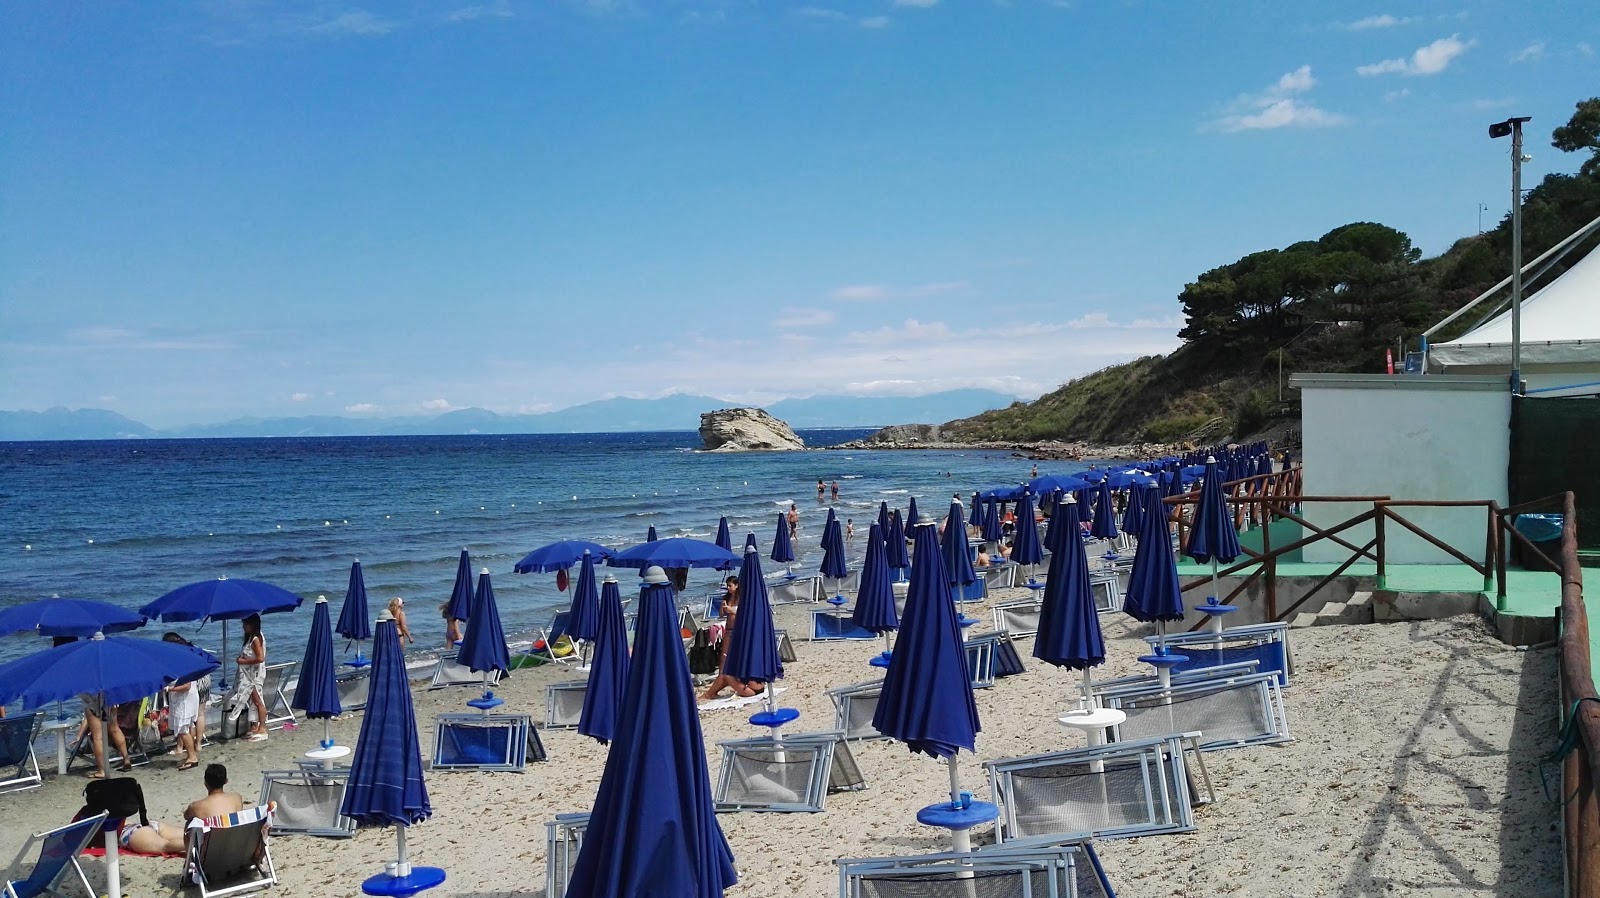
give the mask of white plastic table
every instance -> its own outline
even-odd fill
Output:
[[[1079,729],[1085,732],[1088,746],[1093,747],[1105,744],[1104,733],[1106,728],[1122,724],[1126,719],[1126,713],[1120,710],[1097,707],[1089,710],[1081,709],[1070,711],[1057,720],[1063,727]],[[1102,761],[1093,761],[1089,764],[1093,773],[1102,773],[1104,769]]]
[[[351,754],[352,750],[349,746],[334,745],[326,748],[320,748],[305,752],[305,757],[311,760],[318,761],[325,770],[331,770],[336,766],[334,762]]]
[[[78,720],[74,718],[54,718],[48,720],[41,725],[41,730],[45,732],[53,732],[56,737],[57,759],[57,774],[63,776],[67,773],[68,761],[68,755],[66,741],[66,731],[78,726]]]

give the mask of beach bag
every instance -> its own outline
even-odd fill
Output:
[[[720,640],[715,643],[710,642],[708,630],[699,630],[695,634],[688,652],[688,659],[691,675],[712,675],[717,673],[720,662]]]
[[[142,788],[136,779],[130,776],[121,776],[116,778],[91,781],[83,790],[85,804],[73,819],[81,819],[106,811],[110,820],[123,820],[138,817],[142,825],[148,825],[149,821]]]

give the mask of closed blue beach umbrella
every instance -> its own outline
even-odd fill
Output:
[[[885,637],[885,651],[881,657],[885,663],[890,656],[891,645],[889,633],[897,629],[899,622],[895,604],[888,559],[888,550],[878,523],[874,523],[869,528],[859,587],[851,618],[854,625]]]
[[[1145,502],[1139,498],[1144,495],[1144,491],[1153,487],[1134,484],[1128,487],[1121,527],[1122,532],[1132,535],[1137,535],[1140,531],[1145,506]]]
[[[731,640],[723,667],[724,672],[747,685],[754,682],[769,684],[766,691],[770,706],[772,690],[770,684],[783,675],[783,665],[778,655],[772,611],[758,553],[752,550],[745,552],[739,574],[740,598],[736,620],[729,636]]]
[[[965,587],[977,580],[970,555],[963,506],[958,500],[952,502],[943,535],[941,548],[945,572],[952,597],[959,599],[964,595]],[[921,545],[920,541],[913,544],[920,554]],[[922,564],[918,554],[917,564]]]
[[[1151,493],[1144,497],[1148,504],[1138,542],[1139,550],[1135,555],[1126,590],[1123,612],[1139,621],[1155,623],[1164,649],[1164,623],[1183,620],[1184,610],[1176,565],[1164,518],[1154,504],[1161,502],[1158,495]]]
[[[905,531],[909,534],[914,532],[915,528],[920,522],[916,500],[913,495],[909,500],[908,513],[905,520],[904,527]]]
[[[1211,597],[1215,597],[1218,562],[1231,563],[1241,554],[1237,532],[1234,528],[1233,518],[1225,499],[1221,472],[1216,458],[1208,458],[1206,464],[1199,497],[1184,553],[1201,565],[1210,562],[1212,573]]]
[[[374,634],[374,653],[368,700],[352,760],[340,813],[362,826],[397,826],[398,868],[394,874],[384,873],[365,880],[362,888],[369,894],[408,894],[440,884],[446,878],[442,868],[411,866],[406,847],[406,828],[429,819],[432,811],[424,779],[424,768],[404,656],[393,619],[387,610],[382,610]]]
[[[361,563],[357,560],[352,563],[346,592],[334,632],[346,639],[357,642],[356,666],[366,666],[360,643],[372,637],[368,608],[368,600]]]
[[[993,499],[984,503],[984,515],[981,527],[982,536],[986,541],[998,543],[1003,537],[1003,531],[999,503]]]
[[[549,573],[569,569],[580,562],[585,554],[591,555],[597,564],[612,555],[612,550],[592,541],[574,539],[561,541],[536,548],[521,559],[513,568],[517,574],[536,573]]]
[[[1076,508],[1067,508],[1067,503],[1072,500],[1072,492],[1056,492],[1049,500],[1050,514],[1046,521],[1044,539],[1044,546],[1053,547],[1061,532],[1077,532]]]
[[[947,805],[935,805],[919,814],[919,819],[939,826],[927,816],[944,812],[956,837],[955,850],[962,851],[968,824],[960,818],[968,811],[986,811],[961,791],[956,756],[961,749],[972,751],[981,727],[972,691],[963,636],[948,590],[950,580],[933,522],[914,528],[914,561],[905,612],[872,722],[878,732],[906,744],[910,751],[948,760],[951,780],[951,802]]]
[[[69,636],[84,638],[92,636],[97,632],[111,634],[130,631],[145,625],[146,616],[110,603],[91,600],[58,597],[31,601],[0,611],[0,636],[22,633],[48,637]]]
[[[731,552],[732,550],[732,544],[728,521],[726,516],[722,516],[719,520],[717,531],[715,539],[715,544],[722,548]]]
[[[625,896],[669,896],[673,898],[716,898],[737,881],[732,854],[716,817],[701,728],[677,619],[676,598],[662,570],[648,567],[640,596],[634,648],[616,727],[584,839],[568,883],[566,898],[621,898]]]
[[[880,501],[880,506],[877,521],[881,533],[887,534],[889,530],[889,509],[886,501]]]
[[[320,719],[324,721],[322,749],[333,747],[329,720],[343,712],[336,681],[336,672],[333,653],[331,617],[326,597],[319,596],[315,604],[312,625],[299,671],[298,680],[290,707],[303,711],[309,719]]]
[[[909,555],[907,551],[905,531],[902,526],[898,508],[890,514],[889,526],[885,535],[886,560],[889,567],[899,572],[910,566]]]
[[[581,557],[579,573],[571,602],[567,633],[572,639],[590,642],[595,640],[599,631],[599,599],[595,569],[596,557],[586,551]]]
[[[468,621],[474,596],[470,557],[465,547],[460,553],[456,576],[445,614],[450,619],[460,621]]]
[[[606,745],[614,736],[616,731],[616,720],[627,678],[629,655],[624,615],[618,583],[614,577],[608,576],[602,586],[598,603],[599,627],[577,731]]]
[[[838,521],[836,513],[834,508],[829,507],[819,546],[825,550],[830,531],[837,525]]]
[[[495,599],[489,571],[485,568],[480,572],[472,608],[472,623],[458,652],[457,661],[475,672],[484,673],[486,682],[491,673],[510,671],[510,659],[502,624]]]
[[[795,561],[791,538],[787,521],[784,514],[780,513],[777,517],[777,522],[772,549],[769,557],[775,562],[781,564],[788,564]]]
[[[1039,539],[1034,501],[1031,492],[1024,492],[1018,503],[1012,549],[1010,560],[1020,565],[1030,567],[1043,561],[1043,550]]]
[[[1118,535],[1110,487],[1103,480],[1095,489],[1093,498],[1094,510],[1090,533],[1096,539],[1108,540],[1115,539]]]
[[[650,525],[647,530],[646,542],[654,542],[658,540],[657,531],[654,525]]]
[[[748,532],[745,544],[745,548],[758,548],[757,538],[753,532]]]
[[[822,542],[823,556],[820,572],[824,577],[841,580],[848,574],[842,528],[830,510],[830,517],[825,529]]]
[[[1053,546],[1047,583],[1041,605],[1038,629],[1033,649],[1034,657],[1056,666],[1083,671],[1083,697],[1086,707],[1092,707],[1092,693],[1088,669],[1105,661],[1105,644],[1089,580],[1088,560],[1081,539],[1063,538]]]

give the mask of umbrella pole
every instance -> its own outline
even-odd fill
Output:
[[[958,762],[959,751],[951,754],[947,761],[949,774],[951,803],[953,807],[962,807],[965,803],[961,786]],[[971,851],[970,835],[968,829],[952,829],[952,851],[959,853],[967,853]]]
[[[105,830],[104,834],[105,854],[105,864],[107,883],[107,898],[122,898],[120,876],[119,847],[118,843],[120,826]]]
[[[410,876],[412,871],[407,852],[406,839],[407,827],[400,824],[397,828],[397,836],[398,858],[393,875],[397,877],[405,877]]]
[[[222,675],[221,682],[217,684],[219,689],[224,690],[228,689],[228,684],[226,676],[227,664],[227,642],[228,630],[227,619],[222,620],[222,642],[221,647],[222,655],[220,669]],[[236,677],[237,675],[237,663],[235,663]]]
[[[1082,671],[1082,681],[1081,686],[1082,692],[1081,705],[1083,710],[1087,712],[1092,712],[1096,709],[1092,691],[1091,673],[1087,665]]]

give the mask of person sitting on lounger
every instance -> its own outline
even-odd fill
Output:
[[[203,820],[239,812],[244,809],[244,799],[239,793],[226,791],[228,776],[225,766],[217,762],[207,766],[204,772],[204,779],[207,790],[207,795],[190,803],[184,812],[185,823],[195,819]]]

